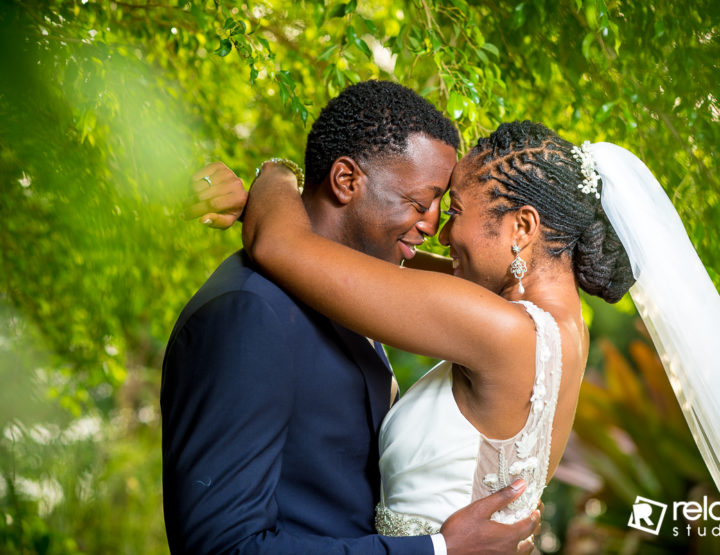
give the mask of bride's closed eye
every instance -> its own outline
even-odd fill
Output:
[[[452,217],[460,213],[459,210],[458,210],[451,207],[446,210],[443,210],[443,213],[448,216],[451,217]]]

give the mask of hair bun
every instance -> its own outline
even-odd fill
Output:
[[[635,281],[632,272],[629,260],[625,251],[615,232],[610,225],[600,207],[599,217],[583,231],[575,248],[573,262],[575,274],[581,288],[588,293],[600,297],[610,303],[615,303],[621,299]]]

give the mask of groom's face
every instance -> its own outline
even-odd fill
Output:
[[[440,208],[440,200],[447,188],[457,157],[455,149],[445,143],[422,134],[413,134],[408,139],[408,147],[404,154],[388,158],[371,160],[362,166],[367,178],[363,194],[357,199],[347,226],[345,243],[363,252],[395,264],[414,256],[416,246],[422,243],[426,235],[433,235],[437,232]]]

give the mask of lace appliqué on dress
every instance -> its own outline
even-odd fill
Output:
[[[379,534],[389,536],[407,536],[430,535],[439,533],[440,528],[432,525],[423,519],[416,517],[412,517],[394,512],[381,504],[378,504],[376,508],[375,521],[375,528]]]
[[[561,345],[559,329],[551,315],[527,301],[520,301],[536,323],[536,366],[535,379],[531,399],[531,409],[525,426],[515,437],[505,440],[493,440],[485,438],[481,440],[478,455],[478,466],[475,473],[472,499],[476,500],[496,492],[519,478],[524,478],[528,487],[517,500],[493,514],[492,519],[502,523],[514,523],[527,517],[535,509],[544,489],[548,471],[552,428],[561,377]]]

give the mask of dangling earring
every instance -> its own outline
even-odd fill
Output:
[[[513,244],[512,251],[515,255],[515,259],[513,261],[510,266],[510,270],[513,276],[518,279],[519,285],[519,293],[522,295],[525,291],[524,287],[522,284],[522,279],[527,271],[527,266],[525,261],[519,256],[520,248],[517,244]]]

